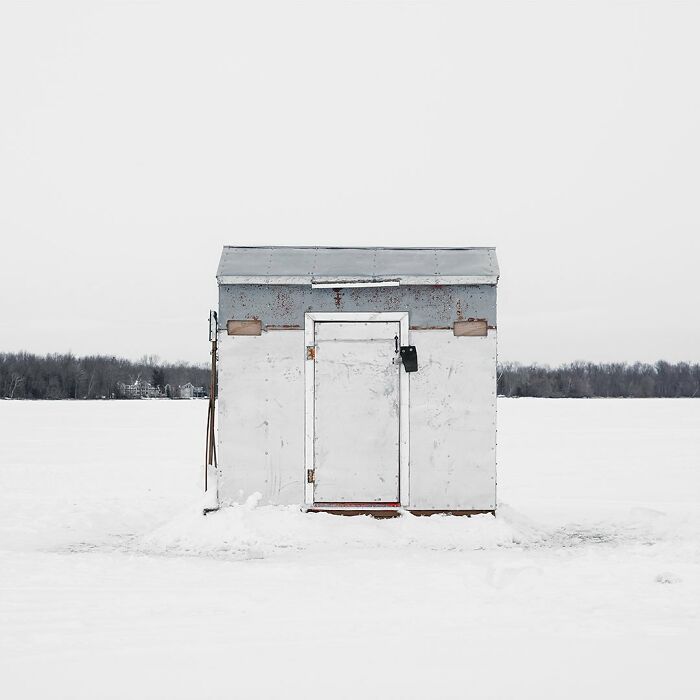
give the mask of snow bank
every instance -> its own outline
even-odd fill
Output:
[[[144,554],[203,556],[227,559],[255,559],[308,550],[336,550],[340,548],[389,549],[405,548],[440,551],[476,551],[509,547],[562,549],[595,545],[635,545],[646,546],[668,542],[693,542],[700,534],[698,518],[668,516],[663,512],[642,508],[632,508],[617,519],[550,527],[537,523],[506,505],[501,506],[496,517],[487,514],[468,517],[441,515],[424,517],[403,513],[398,518],[378,519],[367,516],[345,517],[321,513],[304,513],[296,506],[257,506],[257,499],[252,497],[247,503],[224,508],[204,516],[199,501],[170,521],[131,543],[129,547]]]
[[[291,550],[298,551],[315,549],[356,547],[369,548],[392,548],[415,547],[422,549],[467,551],[509,546],[532,539],[534,531],[505,517],[496,518],[491,515],[478,515],[470,517],[442,516],[420,517],[405,513],[396,518],[378,519],[368,516],[345,517],[320,513],[302,513],[298,506],[257,506],[249,503],[231,506],[203,516],[200,503],[194,504],[171,521],[139,539],[133,546],[138,551],[151,554],[198,555],[237,559],[261,558]]]

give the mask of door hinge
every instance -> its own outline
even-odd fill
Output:
[[[316,353],[316,349],[315,346],[306,346],[306,359],[309,360],[315,360]]]
[[[308,469],[307,472],[307,483],[315,483],[315,470],[313,469]]]

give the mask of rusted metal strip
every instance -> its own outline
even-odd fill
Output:
[[[468,321],[458,321],[450,325],[435,326],[419,325],[411,325],[410,330],[422,331],[427,330],[439,330],[454,331],[455,323],[465,323]],[[497,325],[487,325],[487,330],[497,330]]]

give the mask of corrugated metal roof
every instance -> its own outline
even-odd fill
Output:
[[[366,248],[334,247],[244,247],[226,246],[223,250],[217,274],[219,284],[324,284],[336,283],[340,286],[356,283],[363,284],[397,283],[406,284],[497,284],[499,269],[494,248]]]

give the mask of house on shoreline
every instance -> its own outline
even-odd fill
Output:
[[[159,398],[182,399],[205,398],[207,395],[205,387],[198,387],[189,382],[183,385],[174,385],[166,384],[165,387],[155,386],[150,382],[138,378],[132,383],[127,383],[121,382],[117,384],[117,394],[118,398],[127,399],[152,399]]]

